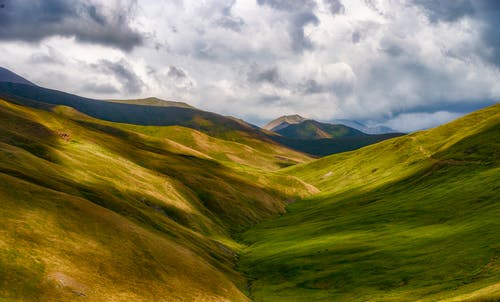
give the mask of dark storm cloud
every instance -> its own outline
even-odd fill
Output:
[[[112,74],[117,81],[121,83],[123,90],[130,94],[137,94],[141,92],[144,85],[143,81],[135,74],[127,62],[123,60],[118,61],[114,62],[107,60],[100,60],[98,64],[92,64],[91,67],[107,74]]]
[[[487,49],[478,50],[479,55],[488,61],[500,68],[500,30],[500,1],[496,0],[444,0],[440,1],[422,0],[413,0],[413,2],[424,10],[430,21],[434,23],[439,22],[455,22],[464,17],[469,17],[482,24],[482,39]]]
[[[481,21],[485,23],[485,28],[482,35],[485,43],[489,48],[485,56],[489,61],[493,63],[499,68],[500,66],[500,1],[492,0],[480,0],[474,3],[478,8],[479,14],[477,14]]]
[[[128,50],[142,44],[143,38],[140,34],[130,27],[130,15],[135,3],[121,4],[108,7],[102,5],[94,4],[88,0],[77,0],[73,1],[59,0],[1,0],[4,6],[0,11],[0,40],[15,40],[29,42],[38,42],[43,39],[52,36],[74,37],[80,41],[106,45]]]

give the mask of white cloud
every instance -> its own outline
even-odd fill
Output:
[[[401,1],[386,0],[318,1],[307,0],[308,5],[295,7],[282,1],[261,1],[263,5],[251,0],[163,1],[146,0],[130,5],[131,1],[121,1],[126,8],[135,7],[134,13],[127,19],[132,28],[143,35],[142,43],[129,51],[97,43],[89,44],[70,37],[49,36],[38,44],[8,41],[0,42],[0,64],[41,85],[97,98],[125,98],[153,96],[185,101],[203,109],[236,116],[257,123],[285,114],[296,113],[325,121],[339,117],[392,124],[400,130],[409,131],[461,114],[500,99],[500,70],[486,56],[480,46],[484,44],[483,23],[464,14],[450,22],[435,22],[428,17],[428,10],[411,4],[413,0]],[[128,89],[113,75],[91,67],[100,62],[123,62],[133,79],[134,75],[143,83],[142,89]],[[50,54],[49,48],[57,55],[58,64],[45,63],[38,68],[33,68],[33,58],[43,59],[40,54]],[[416,123],[414,116],[428,111],[422,124]],[[338,12],[333,14],[331,3],[337,3]],[[403,119],[409,119],[406,127]]]
[[[430,113],[404,113],[397,116],[389,120],[384,125],[387,126],[398,131],[405,132],[412,132],[412,131],[425,129],[437,126],[448,122],[459,117],[462,114],[453,112],[441,111]]]

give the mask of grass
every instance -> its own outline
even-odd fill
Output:
[[[438,128],[392,139],[354,151],[315,160],[248,132],[243,124],[236,128],[215,125],[214,135],[186,127],[124,124],[96,119],[64,106],[48,105],[25,99],[15,102],[0,101],[0,301],[151,301],[155,300],[176,301],[367,301],[436,301],[496,301],[500,296],[499,153],[500,105],[490,107]],[[213,127],[214,120],[200,114],[192,120],[202,128]],[[55,93],[61,99],[78,97]]]
[[[54,301],[84,299],[91,301],[104,300],[150,301],[160,297],[183,301],[201,300],[210,301],[248,301],[241,289],[245,287],[244,279],[233,267],[240,245],[232,239],[233,234],[262,220],[282,212],[286,201],[310,194],[309,186],[292,176],[288,176],[231,161],[219,162],[212,158],[210,148],[198,151],[182,144],[182,136],[170,140],[159,134],[170,131],[163,128],[139,127],[100,121],[74,112],[67,107],[55,107],[53,113],[0,101],[0,221],[0,297],[9,301],[24,300]],[[234,153],[242,155],[249,146],[229,143]],[[198,134],[184,129],[185,136]]]
[[[500,281],[500,222],[499,194],[500,173],[499,160],[500,106],[496,105],[439,128],[398,138],[351,152],[332,156],[286,170],[321,189],[322,193],[290,205],[287,214],[260,224],[244,234],[243,239],[249,246],[242,255],[239,268],[251,279],[250,296],[256,301],[434,301],[447,298],[462,297],[479,301],[499,300],[498,285]],[[492,288],[491,292],[480,292],[485,288]]]

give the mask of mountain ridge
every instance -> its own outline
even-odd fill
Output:
[[[128,100],[129,104],[100,101],[29,85],[1,82],[0,87],[0,189],[0,300],[39,301],[156,301],[160,296],[175,301],[368,301],[432,301],[466,296],[475,301],[493,301],[500,296],[500,282],[498,205],[500,105],[489,107],[437,128],[398,137],[353,151],[327,156],[317,160],[284,146],[297,143],[297,150],[319,146],[330,152],[333,148],[360,147],[360,140],[379,139],[374,135],[299,140],[264,131],[244,121],[194,109],[156,106],[157,99]],[[302,121],[316,127],[315,121]]]
[[[298,124],[309,121],[312,121],[326,125],[343,125],[357,130],[367,134],[380,134],[397,133],[399,132],[386,126],[380,125],[372,126],[368,126],[361,122],[352,120],[344,119],[335,119],[328,122],[321,122],[311,119],[303,117],[297,114],[292,115],[285,115],[271,121],[262,127],[262,128],[271,131],[278,132],[284,128],[289,126]]]
[[[13,72],[5,68],[0,66],[0,82],[8,82],[13,83],[24,84],[33,86],[37,86],[37,85]]]

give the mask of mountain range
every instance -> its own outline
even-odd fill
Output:
[[[96,100],[40,87],[12,73],[3,71],[0,81],[0,283],[0,301],[390,301],[497,301],[500,297],[500,136],[500,104],[493,105],[436,128],[409,134],[370,135],[347,125],[322,123],[297,116],[283,117],[263,129],[238,119],[200,110],[186,104],[153,98],[133,100]],[[351,151],[315,158],[322,154],[346,149]]]
[[[280,132],[280,130],[289,126],[295,125],[299,125],[303,123],[311,122],[315,122],[317,125],[308,127],[314,128],[313,127],[319,130],[314,138],[333,138],[332,135],[327,134],[323,133],[321,128],[335,126],[333,125],[348,127],[355,129],[366,134],[378,134],[397,133],[397,131],[390,128],[382,125],[370,127],[360,122],[351,120],[343,119],[338,119],[334,120],[329,123],[322,123],[309,119],[307,119],[297,114],[293,115],[288,115],[280,117],[266,124],[263,128],[270,131]]]
[[[355,149],[402,134],[394,133],[379,135],[368,135],[346,126],[335,126],[312,121],[305,121],[292,127],[307,128],[288,132],[289,127],[282,136],[283,130],[275,132],[264,131],[258,127],[236,118],[224,116],[195,108],[185,103],[161,100],[157,98],[151,98],[135,100],[96,100],[41,87],[34,84],[10,71],[4,69],[0,78],[0,96],[14,100],[20,104],[26,104],[40,108],[48,106],[61,105],[69,106],[83,113],[99,119],[116,122],[153,126],[162,126],[177,125],[191,128],[219,138],[236,140],[240,142],[255,139],[277,143],[286,147],[315,156],[321,156]],[[321,128],[328,128],[336,135],[328,136]],[[305,134],[313,130],[314,134]]]

